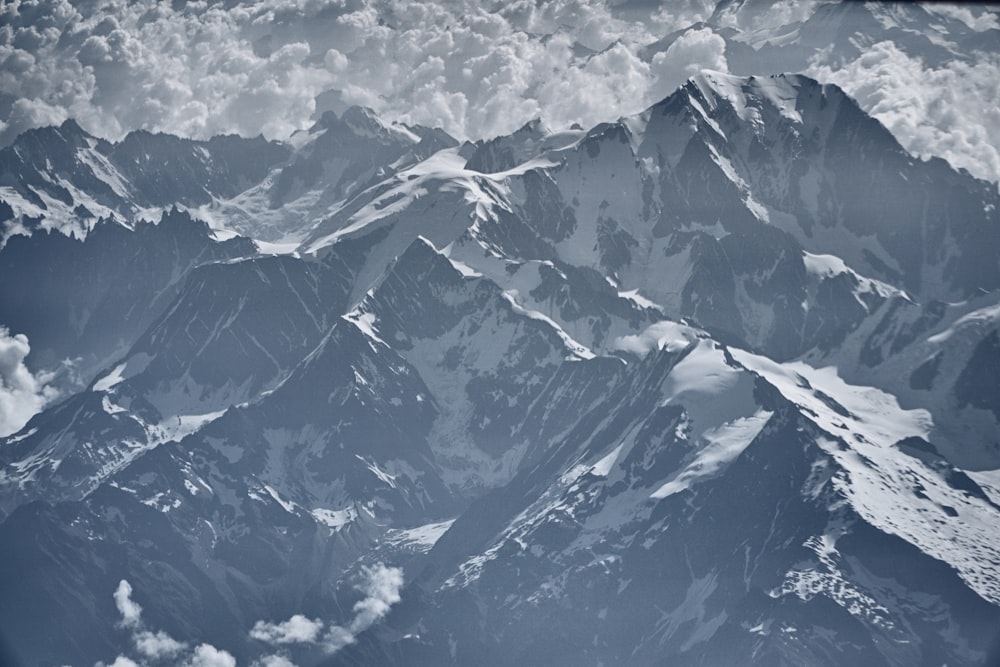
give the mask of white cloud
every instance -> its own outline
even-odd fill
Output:
[[[653,95],[657,99],[664,97],[681,85],[689,78],[703,69],[708,69],[724,72],[729,72],[728,62],[725,55],[725,40],[708,27],[686,31],[664,51],[655,54],[651,62],[653,71],[656,78]]]
[[[973,175],[996,182],[1000,179],[1000,53],[982,54],[978,61],[972,64],[956,60],[940,68],[926,67],[920,58],[907,54],[891,41],[883,41],[870,46],[857,58],[840,66],[826,64],[821,57],[815,58],[808,73],[820,80],[835,83],[858,100],[859,104],[886,126],[907,150],[923,157],[936,156],[944,157],[954,166],[968,169]]]
[[[785,25],[805,20],[815,11],[818,0],[778,0],[769,4],[761,3],[733,3],[724,9],[717,18],[719,25],[726,27],[750,31]]]
[[[372,567],[363,569],[364,580],[360,589],[366,596],[357,602],[352,609],[355,617],[345,626],[331,624],[324,630],[325,623],[318,619],[312,620],[298,613],[284,622],[275,624],[259,620],[250,631],[251,638],[274,645],[295,643],[318,644],[328,653],[334,653],[355,641],[356,635],[366,630],[388,613],[392,606],[400,601],[400,594],[404,581],[402,569],[379,563]],[[267,667],[279,667],[276,663]]]
[[[99,661],[94,667],[138,667],[150,659],[154,664],[172,660],[171,664],[180,667],[236,667],[236,659],[228,652],[206,643],[200,644],[192,651],[187,644],[174,639],[164,631],[147,631],[141,618],[142,607],[131,598],[133,588],[127,580],[121,579],[113,595],[117,609],[122,617],[119,626],[133,630],[132,639],[135,650],[145,659],[140,663],[125,655],[119,655],[111,666]],[[292,663],[283,660],[282,656],[271,656],[255,663],[255,667],[295,667]]]
[[[717,3],[715,0],[675,0],[669,3],[663,3],[650,15],[649,20],[653,23],[662,27],[662,32],[665,33],[675,29],[679,26],[688,26],[698,22],[703,22],[710,18]]]
[[[120,654],[108,667],[139,667],[139,664],[127,657]],[[94,667],[105,667],[104,663],[99,662]]]
[[[155,632],[143,631],[136,634],[133,639],[137,651],[147,658],[160,659],[174,657],[185,649],[187,645],[174,639],[162,631]]]
[[[250,636],[254,639],[273,644],[300,643],[310,643],[315,642],[325,623],[318,619],[312,620],[300,614],[296,614],[286,621],[276,624],[268,623],[264,621],[258,621],[250,632]]]
[[[131,599],[133,589],[127,580],[122,579],[113,595],[117,609],[122,616],[121,625],[125,627],[136,628],[140,626],[141,622],[141,615],[142,607]]]
[[[323,638],[322,644],[324,649],[327,653],[332,654],[355,642],[355,637],[353,633],[344,627],[335,625],[331,625]]]
[[[141,128],[203,138],[222,133],[283,137],[312,123],[318,94],[336,110],[355,103],[369,106],[388,119],[441,127],[461,138],[484,138],[510,132],[537,116],[555,130],[576,122],[586,127],[640,110],[668,94],[700,69],[729,70],[724,41],[718,33],[692,23],[711,17],[716,2],[689,0],[649,7],[612,0],[492,1],[436,0],[426,2],[289,0],[281,3],[167,3],[150,0],[75,5],[68,0],[41,0],[0,6],[0,95],[12,100],[8,110],[0,106],[0,146],[25,129],[74,117],[88,131],[114,140],[130,129]],[[887,41],[876,45],[880,35],[866,35],[864,53],[844,63],[815,58],[809,74],[841,84],[895,132],[907,147],[922,154],[939,154],[977,174],[997,181],[997,53],[967,54],[934,70],[924,67],[917,55]],[[774,25],[793,24],[807,17],[821,3],[780,1],[763,8],[736,6],[715,17],[753,42]],[[936,3],[922,5],[950,26],[979,31],[998,27],[997,13],[981,7]],[[638,55],[647,45],[684,28],[688,30],[648,61]],[[792,46],[786,69],[801,70],[805,56]]]
[[[355,617],[350,626],[350,630],[355,634],[365,630],[388,613],[392,605],[400,601],[400,592],[404,582],[402,568],[388,567],[381,562],[371,568],[365,568],[365,575],[367,580],[362,590],[366,593],[366,597],[355,604],[353,609]]]
[[[364,103],[389,117],[443,127],[459,136],[484,137],[510,131],[545,111],[553,118],[595,123],[607,118],[609,105],[617,112],[637,109],[647,102],[648,72],[636,55],[638,47],[655,39],[646,23],[660,30],[677,29],[669,16],[657,14],[658,22],[620,19],[609,2],[577,0],[477,4],[450,0],[422,3],[376,2],[372,4],[309,2],[240,5],[229,9],[214,3],[187,3],[180,9],[150,0],[77,9],[66,0],[42,0],[40,7],[14,3],[0,10],[7,32],[0,34],[0,90],[19,102],[1,121],[7,124],[1,143],[30,127],[54,123],[73,115],[86,130],[112,139],[135,127],[199,137],[225,132],[281,137],[309,124],[319,92],[339,89],[344,104]],[[593,99],[579,93],[591,89]]]
[[[253,663],[252,667],[296,667],[295,663],[294,663],[286,657],[281,655],[268,655],[260,658]]]
[[[43,374],[34,376],[25,365],[24,360],[30,352],[30,345],[27,337],[22,334],[12,335],[6,327],[0,326],[0,436],[5,436],[20,430],[30,418],[41,410],[57,393],[55,389],[46,385],[48,377]]]
[[[192,656],[184,663],[184,667],[236,667],[236,661],[234,657],[225,650],[221,650],[209,644],[203,643],[196,648]]]
[[[152,1],[106,4],[91,15],[83,15],[64,0],[42,0],[42,16],[36,15],[31,5],[14,3],[3,9],[12,33],[6,41],[0,37],[0,60],[6,56],[0,78],[0,90],[22,103],[6,117],[7,135],[73,115],[88,130],[114,139],[128,129],[145,128],[201,137],[224,132],[281,136],[306,124],[313,110],[313,97],[331,84],[331,75],[321,63],[305,62],[312,53],[308,43],[293,40],[277,46],[272,53],[256,53],[252,41],[254,16],[243,7],[229,11],[219,6],[192,2],[179,11]],[[12,45],[23,32],[23,41],[32,49],[31,61]]]
[[[938,3],[927,3],[925,7],[927,11],[963,22],[966,26],[975,31],[980,32],[993,29],[1000,29],[1000,22],[997,15],[987,7],[980,7],[976,8],[954,4]],[[977,9],[979,13],[974,13],[972,9]]]

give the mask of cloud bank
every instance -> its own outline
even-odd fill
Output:
[[[577,122],[585,127],[640,110],[662,98],[698,69],[729,70],[732,39],[753,46],[755,59],[769,43],[765,71],[803,71],[843,86],[893,131],[910,151],[942,156],[984,178],[1000,180],[997,161],[1000,139],[996,125],[998,67],[996,45],[1000,22],[996,8],[943,3],[884,6],[853,3],[850,10],[862,18],[845,22],[855,46],[853,54],[826,52],[797,40],[796,28],[830,3],[818,0],[716,8],[712,0],[683,0],[666,4],[589,0],[492,0],[282,0],[278,2],[177,3],[113,0],[99,5],[58,0],[15,0],[0,5],[0,146],[27,129],[75,118],[90,133],[112,139],[139,128],[199,138],[225,133],[281,138],[309,126],[321,111],[358,104],[370,107],[388,119],[440,127],[460,138],[486,138],[511,132],[536,116],[556,130]],[[926,43],[912,37],[922,31],[930,36]],[[893,27],[894,15],[906,23]]]
[[[920,58],[907,54],[891,41],[882,41],[871,46],[858,58],[839,67],[826,64],[817,57],[807,72],[819,80],[837,84],[858,101],[860,105],[884,124],[908,150],[922,157],[939,156],[981,178],[996,181],[1000,178],[1000,52],[985,54],[976,62],[953,61],[945,67],[927,67]]]
[[[137,127],[201,138],[227,132],[280,138],[306,126],[323,105],[366,104],[391,119],[441,127],[460,137],[487,137],[509,132],[539,115],[552,125],[593,124],[618,114],[636,112],[652,101],[651,92],[667,90],[683,81],[675,75],[693,66],[684,47],[663,57],[670,62],[646,63],[638,55],[639,48],[682,24],[708,16],[701,2],[678,3],[678,11],[625,19],[616,15],[612,3],[563,0],[539,4],[526,0],[485,3],[457,0],[432,2],[331,0],[289,0],[277,3],[241,3],[231,7],[208,3],[186,3],[180,8],[151,0],[109,3],[88,11],[65,0],[13,1],[0,10],[0,95],[10,101],[7,111],[0,102],[0,143],[6,143],[23,130],[75,117],[88,132],[114,139]]]

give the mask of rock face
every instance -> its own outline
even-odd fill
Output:
[[[2,227],[0,323],[30,340],[29,371],[51,379],[62,395],[0,446],[0,651],[11,664],[92,664],[126,654],[154,659],[142,632],[162,632],[182,643],[172,657],[206,642],[248,664],[277,650],[302,664],[542,664],[971,665],[990,660],[1000,625],[1000,409],[995,371],[1000,357],[1000,238],[996,186],[910,155],[840,90],[800,76],[738,77],[705,71],[640,115],[555,135],[536,121],[510,136],[463,146],[440,131],[386,124],[363,108],[330,115],[287,144],[223,137],[202,143],[137,132],[116,145],[90,138],[73,123],[28,133],[0,154]],[[118,588],[124,578],[143,610],[141,625],[123,626]],[[404,570],[402,590],[377,591],[378,563]],[[74,377],[52,375],[69,358]]]

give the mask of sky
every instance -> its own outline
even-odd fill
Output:
[[[539,116],[554,130],[577,123],[585,127],[639,111],[662,98],[702,68],[745,74],[799,72],[842,86],[916,154],[940,156],[984,179],[1000,180],[1000,6],[933,3],[925,5],[738,0],[718,6],[710,0],[659,3],[646,0],[514,0],[475,2],[468,0],[294,0],[247,2],[6,0],[0,8],[0,145],[8,145],[21,131],[74,118],[90,133],[115,141],[131,130],[144,129],[200,138],[226,133],[281,139],[312,124],[321,112],[356,104],[370,107],[387,119],[442,128],[461,139],[487,138],[510,132]]]

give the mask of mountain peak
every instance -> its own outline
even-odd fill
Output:
[[[703,70],[690,79],[684,88],[690,94],[695,94],[708,104],[711,112],[722,103],[732,107],[742,121],[751,120],[750,108],[767,104],[778,110],[782,117],[801,123],[803,119],[795,106],[800,94],[804,88],[819,87],[818,82],[803,75],[791,74],[780,74],[763,77],[752,76],[746,77],[710,70]]]
[[[548,126],[539,116],[526,123],[517,130],[515,131],[514,135],[528,135],[540,137],[546,136],[551,132]]]
[[[14,141],[13,146],[29,147],[30,151],[34,152],[46,146],[67,145],[74,149],[82,145],[86,139],[93,139],[91,135],[81,128],[75,120],[70,118],[58,126],[53,125],[31,129],[23,133]]]
[[[350,133],[359,138],[374,138],[383,143],[387,141],[394,143],[415,144],[419,142],[421,138],[401,124],[385,122],[373,109],[356,105],[348,108],[339,117],[332,112],[325,112],[315,127],[327,129],[339,128]]]
[[[91,136],[72,118],[67,118],[59,127],[59,132],[65,136],[69,135],[74,136]]]

